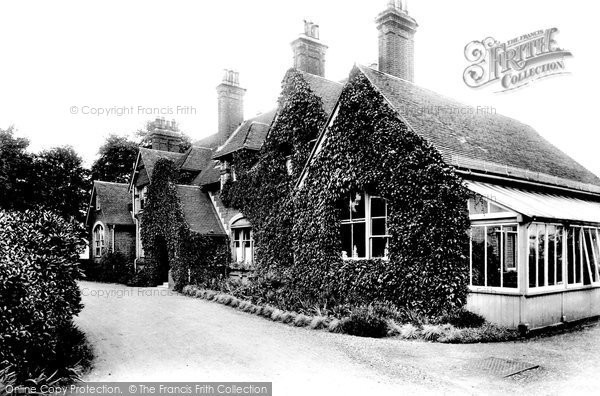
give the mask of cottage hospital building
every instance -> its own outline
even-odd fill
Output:
[[[392,1],[377,17],[379,58],[377,67],[356,65],[354,71],[363,75],[407,128],[430,143],[463,180],[472,195],[466,204],[471,222],[469,253],[469,293],[467,307],[492,322],[512,327],[525,324],[535,328],[600,314],[600,179],[546,140],[531,127],[491,111],[460,112],[465,106],[413,83],[415,34],[419,26],[402,4]],[[129,185],[95,181],[87,218],[91,236],[91,258],[97,260],[107,251],[122,251],[138,264],[144,260],[144,250],[140,240],[140,218],[156,162],[162,158],[171,159],[186,176],[186,182],[176,187],[190,231],[230,237],[232,261],[250,265],[254,258],[252,226],[242,213],[223,204],[219,194],[223,185],[236,175],[231,168],[232,155],[241,150],[260,151],[278,112],[278,108],[249,119],[243,119],[244,90],[235,71],[227,71],[217,89],[218,111],[218,131],[182,153],[180,149],[181,137],[175,121],[155,120],[150,147],[140,148]],[[318,25],[306,22],[304,32],[292,42],[293,68],[301,73],[315,95],[319,96],[330,119],[314,143],[309,162],[319,156],[319,147],[327,137],[328,125],[335,119],[338,99],[346,82],[329,81],[325,76],[327,46],[320,41]],[[389,237],[385,231],[387,212],[381,198],[364,195],[360,198],[366,204],[350,233],[341,233],[343,250],[338,253],[345,259],[386,257]],[[447,109],[443,111],[414,111],[433,108]],[[303,173],[297,185],[302,185]]]

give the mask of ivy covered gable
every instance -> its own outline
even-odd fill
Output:
[[[467,192],[451,167],[445,164],[439,152],[407,126],[359,68],[355,66],[339,100],[335,115],[324,129],[303,174],[295,195],[294,245],[293,288],[298,296],[307,296],[317,302],[345,302],[350,304],[385,302],[433,315],[451,311],[466,304],[468,278],[468,215],[466,211]],[[374,240],[383,233],[387,239],[383,255],[380,241]],[[374,220],[385,219],[384,231]],[[374,243],[379,246],[374,254]]]

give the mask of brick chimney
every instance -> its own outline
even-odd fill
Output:
[[[218,144],[220,145],[224,143],[235,129],[242,123],[244,118],[243,109],[243,99],[246,89],[240,87],[239,82],[239,73],[232,70],[225,70],[225,72],[222,83],[217,86],[218,102]]]
[[[379,32],[379,71],[413,82],[414,78],[414,35],[418,26],[415,20],[409,16],[406,7],[406,0],[390,0],[386,9],[376,17],[377,28]]]
[[[325,73],[325,55],[328,47],[320,42],[319,37],[319,26],[305,19],[304,24],[304,32],[295,40],[291,44],[294,56],[294,67],[299,70],[319,76],[324,77]]]
[[[150,123],[149,132],[150,148],[156,150],[176,152],[180,152],[180,149],[182,141],[182,137],[176,122],[175,120],[169,121],[163,118],[156,118],[156,120]]]

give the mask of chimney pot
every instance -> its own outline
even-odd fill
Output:
[[[378,65],[380,71],[413,82],[414,80],[414,35],[418,26],[416,21],[406,13],[406,4],[399,0],[390,0],[386,9],[376,17],[377,28],[379,32],[379,60]]]
[[[308,20],[304,20],[304,34],[299,37],[291,43],[294,56],[294,67],[299,70],[312,74],[324,77],[325,73],[325,55],[328,47],[319,41],[319,26]]]

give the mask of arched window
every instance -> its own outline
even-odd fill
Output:
[[[253,264],[253,248],[252,229],[250,223],[244,218],[242,218],[231,224],[233,244],[233,254],[234,262],[248,264]]]
[[[97,224],[93,230],[93,241],[94,247],[93,245],[94,256],[97,257],[101,257],[104,250],[105,245],[104,234],[104,228],[101,224]]]

